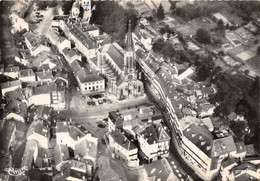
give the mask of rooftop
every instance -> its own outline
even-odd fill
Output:
[[[35,120],[37,121],[33,121],[30,126],[27,133],[27,137],[28,137],[35,134],[35,133],[48,138],[50,137],[50,132],[49,128],[44,125],[43,121],[39,120]]]
[[[236,147],[232,136],[227,136],[229,137],[220,138],[213,141],[212,147],[212,151],[211,155],[212,157],[216,157],[221,155],[228,154],[232,152],[235,152],[236,151]]]
[[[21,86],[21,81],[20,80],[16,80],[14,81],[8,81],[4,83],[1,83],[1,88],[3,89],[11,87],[20,86]]]
[[[91,73],[88,69],[84,68],[83,68],[77,72],[77,75],[81,83],[84,83],[98,81],[103,80],[105,79],[100,76],[96,74]]]
[[[20,70],[20,77],[24,77],[35,76],[35,74],[32,69],[22,69],[24,70]]]
[[[53,77],[52,71],[44,71],[42,72],[36,72],[37,77],[41,79],[41,80],[48,79],[52,79]]]
[[[1,141],[0,148],[6,150],[8,149],[8,145],[9,145],[15,130],[16,130],[16,126],[15,121],[9,120],[5,120],[4,123],[3,128],[0,132],[0,139]]]
[[[58,144],[60,145],[56,145],[54,148],[54,155],[55,163],[56,165],[62,162],[70,159],[69,152],[69,151],[68,147],[62,144]]]
[[[17,114],[23,117],[24,118],[26,118],[27,114],[27,107],[26,103],[16,100],[12,100],[14,101],[10,101],[7,106],[6,109],[6,114],[13,113]]]
[[[120,132],[118,131],[112,131],[114,132],[110,132],[112,133],[110,134],[112,138],[113,138],[115,142],[123,147],[127,150],[129,151],[135,149],[137,149],[137,146],[129,140],[128,139],[127,137]]]
[[[33,140],[30,140],[26,142],[26,144],[24,152],[22,159],[21,167],[25,166],[29,167],[27,168],[30,169],[34,158],[35,150],[38,149],[37,145],[37,141]]]

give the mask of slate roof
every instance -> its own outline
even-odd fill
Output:
[[[98,158],[98,176],[101,180],[112,181],[117,181],[119,180],[119,176],[118,175],[114,170],[115,169],[112,169],[110,165],[110,161],[108,157],[107,157],[102,156]]]
[[[84,68],[84,66],[82,62],[76,59],[77,60],[75,60],[71,63],[71,67],[74,74],[75,74],[82,68]]]
[[[85,69],[87,68],[83,68],[77,72],[77,75],[81,83],[84,83],[98,81],[103,80],[105,79],[100,76],[96,74],[90,74],[89,70]]]
[[[245,144],[243,143],[245,142],[237,142],[236,144],[235,142],[236,150],[237,154],[243,153],[247,151],[246,148]]]
[[[27,136],[25,137],[28,137],[34,134],[35,133],[36,133],[48,138],[50,137],[50,132],[49,128],[45,126],[43,122],[41,120],[37,120],[35,121],[34,121],[31,123],[27,133]]]
[[[59,144],[55,146],[54,149],[54,157],[55,163],[56,165],[62,162],[70,159],[69,152],[69,151],[68,147],[62,144]]]
[[[52,71],[44,71],[42,72],[36,72],[37,77],[41,79],[40,80],[48,79],[52,79],[53,77]]]
[[[183,131],[184,136],[200,149],[203,152],[209,157],[211,157],[212,148],[213,140],[213,136],[209,131],[206,126],[196,123],[195,125],[194,123],[189,126]]]
[[[19,66],[8,66],[10,67],[5,67],[4,72],[18,72],[20,70]]]
[[[14,101],[10,101],[7,106],[6,109],[5,113],[7,114],[12,113],[18,114],[19,115],[23,117],[24,118],[26,118],[27,114],[27,107],[26,103],[16,100],[12,100]]]
[[[103,53],[107,53],[119,68],[119,69],[123,70],[124,66],[124,55],[122,51],[123,51],[121,48],[121,50],[117,48],[120,48],[120,46],[114,43],[112,44],[108,44],[104,45],[101,52]]]
[[[127,150],[129,150],[129,151],[137,148],[137,146],[129,140],[128,139],[127,137],[120,132],[116,130],[116,131],[111,132],[110,134],[111,136],[115,142],[123,147]]]
[[[236,151],[236,147],[232,136],[227,136],[229,137],[220,138],[213,141],[212,148],[212,152],[211,156],[214,157],[220,156],[221,155],[230,153]]]
[[[51,116],[53,108],[45,106],[37,106],[35,112],[34,119],[39,119],[39,118],[44,120],[48,120]]]
[[[35,76],[35,74],[32,69],[22,69],[24,70],[20,70],[20,77],[24,77]]]
[[[38,37],[37,37],[31,32],[26,32],[24,35],[24,37],[28,40],[32,47],[37,46],[35,45],[39,44],[39,40]]]
[[[98,138],[93,137],[89,134],[88,134],[79,142],[75,145],[75,155],[78,155],[84,158],[88,158],[89,157],[93,160],[95,160],[97,157],[97,150]]]
[[[0,148],[5,150],[8,149],[8,145],[10,142],[11,137],[16,128],[16,125],[14,121],[10,120],[5,120],[3,127],[3,128],[0,132],[0,139],[1,141]]]
[[[34,153],[37,148],[38,150],[37,145],[37,141],[33,140],[30,140],[26,142],[26,144],[24,152],[22,159],[21,167],[26,166],[29,168],[27,169],[31,169],[31,166],[33,162]]]
[[[23,90],[21,89],[17,89],[12,91],[6,92],[4,96],[7,102],[9,102],[13,100],[17,100],[22,101],[20,100],[25,100],[25,95],[24,97]]]

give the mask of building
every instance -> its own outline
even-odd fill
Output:
[[[28,169],[29,171],[32,167],[32,166],[35,162],[38,156],[38,146],[37,141],[33,140],[28,140],[26,143],[25,149],[24,152],[22,159],[21,167],[26,166]]]
[[[33,87],[32,95],[30,96],[29,101],[30,105],[32,104],[36,105],[40,105],[52,107],[56,110],[62,110],[66,108],[65,91],[65,86],[61,85],[57,85],[56,83],[51,82],[46,85],[42,85],[37,87]]]
[[[115,170],[111,168],[110,163],[110,159],[107,157],[102,156],[98,158],[98,177],[100,180],[113,181],[118,181],[119,179],[119,175],[114,171]]]
[[[36,56],[42,52],[43,51],[50,52],[50,47],[48,47],[42,44],[41,42],[41,38],[37,37],[33,33],[29,32],[26,32],[24,35],[26,45],[30,51],[30,52],[32,56]]]
[[[76,74],[76,79],[78,83],[79,87],[81,91],[81,93],[88,94],[92,94],[103,93],[105,90],[105,79],[102,77],[94,73],[91,73],[91,71],[86,69],[87,68],[81,68]]]
[[[10,77],[14,79],[17,79],[19,75],[20,68],[17,66],[8,66],[10,67],[5,67],[4,71],[4,75]]]
[[[170,136],[167,133],[163,128],[161,124],[157,125],[152,124],[143,131],[137,135],[137,137],[140,147],[141,152],[141,156],[145,159],[150,163],[150,162],[158,160],[160,158],[168,157],[169,155]]]
[[[36,77],[35,74],[32,69],[22,69],[24,70],[20,70],[19,75],[19,80],[22,82],[34,82],[36,81]]]
[[[126,42],[126,49],[124,50],[116,43],[111,44],[107,44],[100,48],[98,52],[98,62],[97,64],[101,73],[107,78],[107,86],[109,91],[117,97],[117,99],[122,100],[131,97],[135,97],[140,96],[144,94],[144,89],[143,84],[138,78],[138,73],[136,67],[136,58],[133,46],[132,34],[130,29],[131,25],[129,22],[129,29]]]
[[[17,100],[13,100],[9,102],[6,108],[5,115],[5,119],[13,119],[17,121],[24,122],[25,122],[27,115],[27,107],[26,103],[25,103]]]
[[[75,60],[81,60],[81,55],[76,51],[72,49],[68,49],[66,48],[62,50],[62,53],[69,64],[70,64]]]
[[[138,147],[123,134],[121,132],[117,131],[114,131],[109,134],[109,145],[112,151],[115,155],[117,157],[118,157],[124,161],[126,161],[129,166],[137,166],[139,165],[138,152]]]
[[[45,70],[42,72],[36,72],[36,75],[37,81],[42,82],[40,83],[47,82],[51,82],[53,80],[53,76],[52,71],[45,71]]]
[[[19,32],[23,30],[29,31],[29,26],[27,22],[22,18],[20,18],[18,14],[16,12],[12,12],[10,16],[11,21],[12,25],[12,29],[11,31],[13,34],[17,32]]]
[[[62,165],[68,162],[70,158],[69,154],[69,150],[68,147],[62,144],[59,144],[54,147],[54,156],[55,166],[56,164],[55,169],[59,171],[61,170]]]
[[[54,31],[50,29],[49,29],[47,33],[46,32],[46,36],[52,44],[56,46],[61,53],[62,51],[62,50],[66,48],[67,49],[71,49],[71,42],[66,38],[62,36],[60,36]]]
[[[85,131],[86,131],[82,126],[78,125],[71,125],[70,122],[63,121],[61,122],[57,122],[56,125],[56,140],[57,144],[62,144],[67,146],[74,150],[77,143],[79,143],[81,139],[85,139],[89,137],[89,136],[84,137],[86,136]],[[78,151],[79,153],[79,150]]]
[[[3,95],[5,95],[5,93],[16,90],[17,89],[23,88],[22,87],[21,82],[20,80],[17,80],[13,81],[8,81],[4,83],[1,83],[2,96]]]
[[[144,47],[149,51],[153,49],[152,48],[154,42],[156,38],[158,38],[159,33],[148,23],[147,19],[143,18],[142,18],[138,21],[134,34],[134,39],[133,37],[134,42],[141,42]]]
[[[45,106],[37,106],[35,109],[34,115],[33,118],[35,120],[41,120],[45,122],[50,125],[52,115],[53,109],[53,108]]]
[[[48,66],[49,71],[50,70],[52,70],[57,66],[56,64],[48,52],[43,51],[43,52],[40,53],[32,62],[33,67],[37,68],[37,70],[41,70],[39,69],[44,66]]]
[[[50,148],[49,147],[50,131],[50,130],[48,126],[46,126],[42,120],[36,120],[31,123],[27,133],[27,141],[32,140],[38,141],[37,142],[39,147],[46,149]]]
[[[16,130],[16,125],[14,121],[10,120],[5,120],[3,125],[3,129],[1,129],[0,134],[1,138],[0,136],[1,143],[0,148],[2,150],[7,150],[9,151],[11,147],[15,145],[14,144],[16,138],[15,134]]]

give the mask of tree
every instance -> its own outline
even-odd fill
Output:
[[[161,4],[160,5],[158,8],[157,13],[157,18],[161,20],[164,19],[164,10]]]
[[[196,34],[196,38],[198,42],[203,43],[209,43],[211,42],[211,38],[209,32],[205,29],[201,28],[197,30]]]
[[[220,30],[223,30],[224,28],[224,24],[222,19],[220,19],[217,21],[217,25]]]
[[[257,49],[257,54],[260,55],[260,46],[258,46]]]

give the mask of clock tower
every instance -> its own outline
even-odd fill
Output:
[[[127,81],[136,80],[136,71],[135,56],[135,52],[133,46],[132,34],[131,29],[131,22],[129,19],[128,31],[126,39],[126,45],[124,57],[124,70],[125,80]]]

